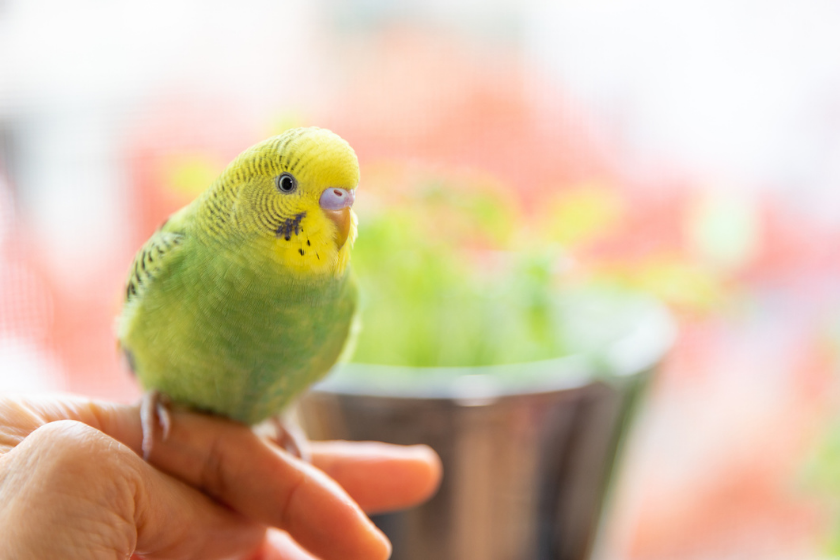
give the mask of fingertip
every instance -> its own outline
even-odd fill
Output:
[[[392,549],[392,545],[390,541],[380,529],[371,521],[366,516],[365,519],[369,525],[369,529],[367,533],[367,542],[359,547],[360,554],[358,555],[359,560],[375,559],[378,560],[386,560],[391,557]]]
[[[335,479],[367,513],[380,513],[415,506],[430,498],[439,487],[442,476],[442,464],[436,452],[427,445],[414,445],[408,446],[371,442],[331,441],[327,442],[312,442],[313,464]]]
[[[388,560],[392,553],[392,544],[382,531],[371,522],[375,530],[372,534],[374,535],[377,541],[374,545],[378,550],[378,554],[374,553],[371,557],[383,560]]]
[[[442,480],[443,472],[443,468],[441,460],[439,456],[430,446],[422,444],[409,446],[406,451],[412,455],[415,460],[414,467],[416,472],[413,479],[417,481],[412,505],[421,503],[432,497],[437,491]]]
[[[382,473],[387,477],[379,491],[365,497],[363,507],[369,513],[380,513],[413,507],[422,504],[433,496],[439,488],[443,474],[442,463],[437,453],[427,445],[420,444],[402,447],[392,457],[391,464],[387,467],[388,473]]]

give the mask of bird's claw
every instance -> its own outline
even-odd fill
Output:
[[[274,428],[275,432],[273,439],[274,443],[282,449],[306,462],[311,462],[311,457],[308,438],[298,426],[292,423],[285,422],[279,417],[273,417],[270,421]]]
[[[169,403],[169,399],[159,391],[153,390],[144,394],[140,406],[141,425],[143,434],[142,445],[143,458],[148,461],[154,444],[156,428],[159,424],[162,429],[162,440],[166,441],[171,430],[172,422],[168,407]]]

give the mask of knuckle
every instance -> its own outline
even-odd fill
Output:
[[[95,429],[83,423],[71,420],[62,420],[46,424],[30,434],[21,446],[25,448],[26,461],[31,467],[33,475],[41,481],[40,487],[45,490],[55,489],[64,494],[85,493],[90,501],[100,503],[107,503],[116,510],[129,510],[137,487],[141,486],[142,476],[138,463],[142,462],[130,449]]]
[[[72,460],[78,456],[90,451],[96,444],[96,430],[80,422],[72,420],[61,420],[45,424],[34,431],[26,438],[28,443],[34,446],[49,445],[50,455],[56,460]]]
[[[62,420],[45,424],[34,431],[25,439],[24,444],[35,454],[48,457],[48,461],[39,461],[38,466],[53,471],[92,475],[117,468],[124,461],[127,448],[92,427],[74,420]]]

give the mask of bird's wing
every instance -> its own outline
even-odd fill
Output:
[[[147,241],[136,254],[126,286],[125,301],[122,311],[115,325],[119,347],[126,356],[129,369],[136,374],[132,353],[126,345],[126,339],[132,329],[137,312],[143,300],[143,296],[164,274],[171,273],[174,262],[180,260],[177,256],[181,251],[186,236],[182,210],[171,216]]]
[[[141,248],[135,257],[126,286],[126,305],[142,297],[142,295],[171,264],[174,258],[179,252],[185,237],[180,213],[179,211],[160,227]]]

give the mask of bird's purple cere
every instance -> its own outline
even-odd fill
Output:
[[[327,210],[338,210],[352,206],[355,198],[355,191],[341,188],[329,188],[324,190],[320,198],[319,203],[322,209]]]

